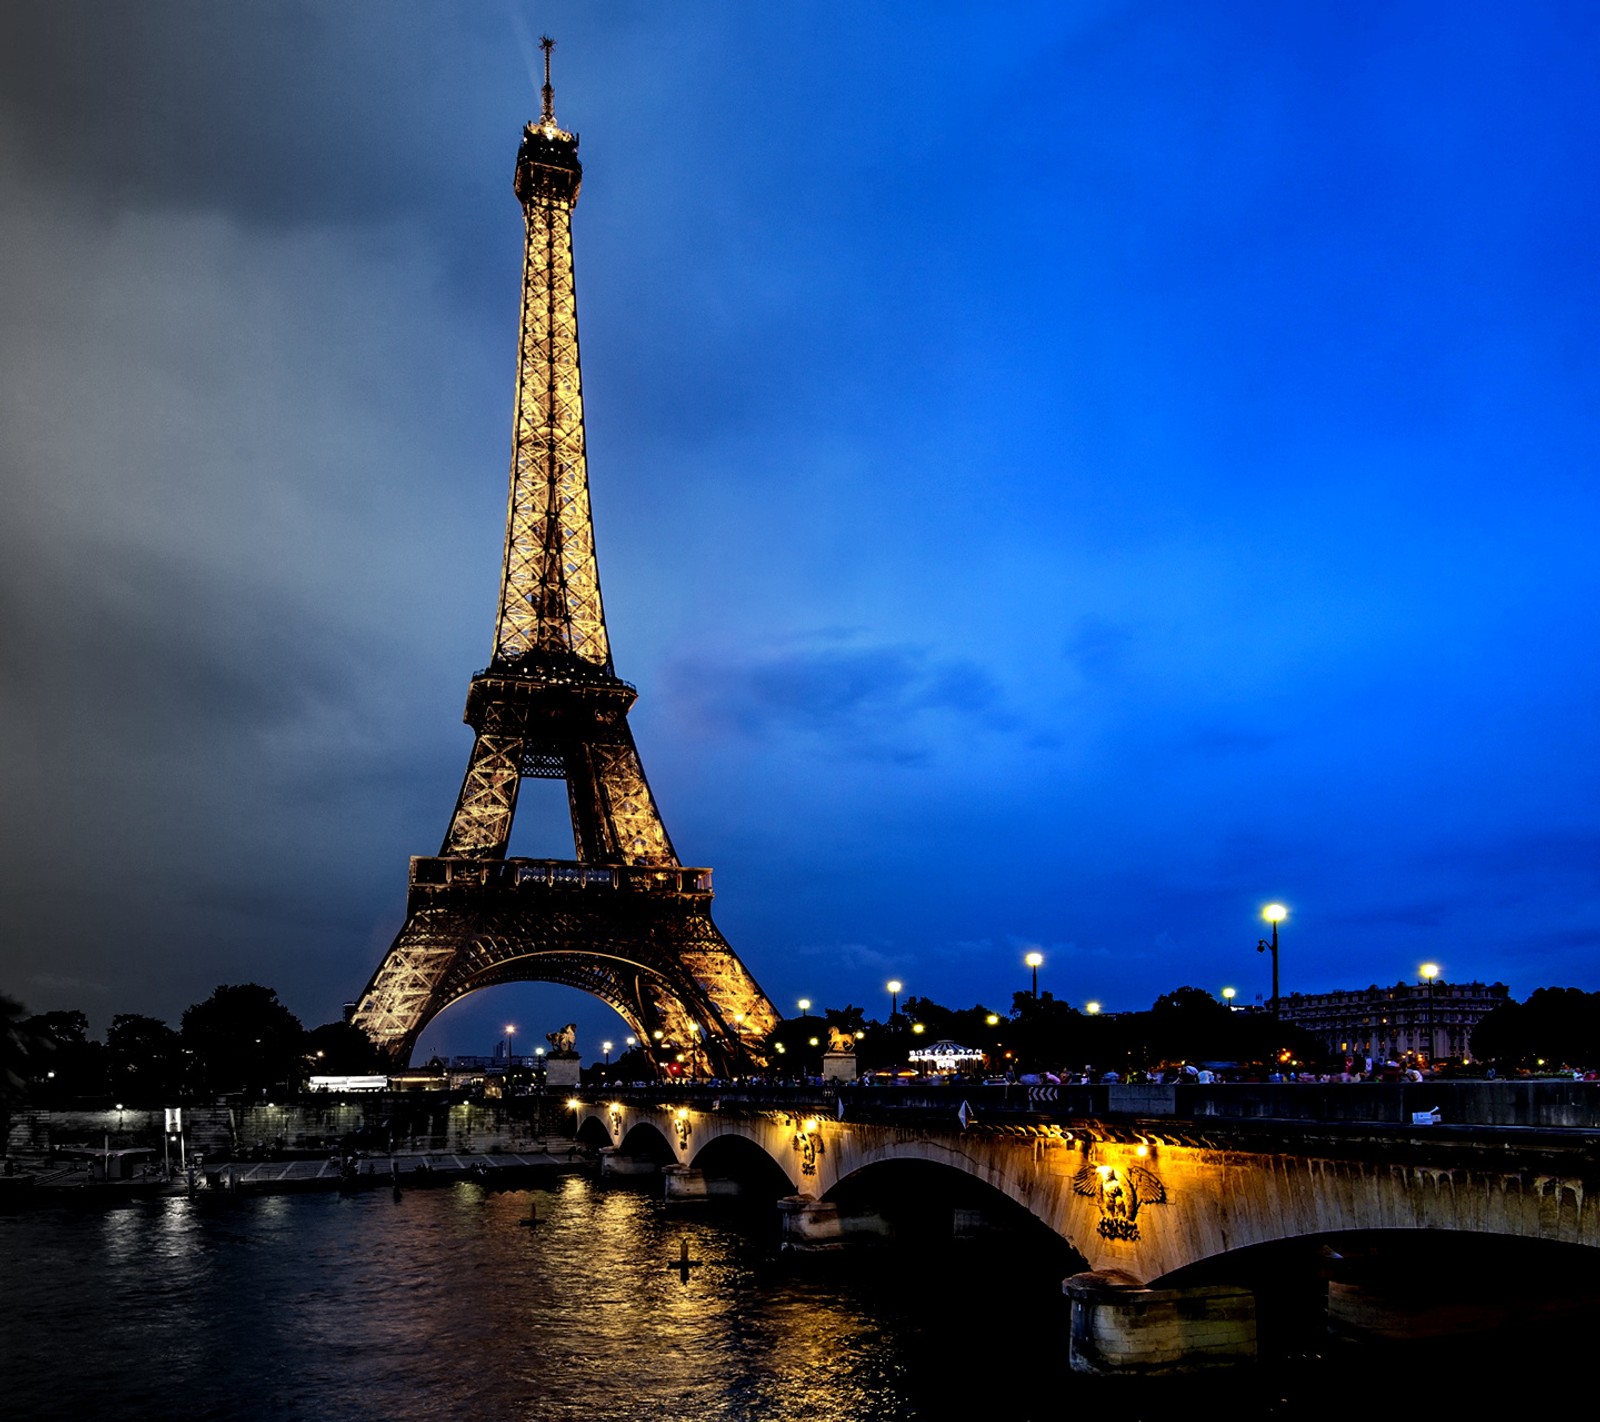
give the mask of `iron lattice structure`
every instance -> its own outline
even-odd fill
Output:
[[[526,219],[518,372],[506,536],[492,659],[471,681],[464,718],[476,735],[459,796],[438,856],[412,858],[405,923],[360,999],[352,1020],[398,1062],[405,1062],[426,1024],[449,1004],[482,987],[541,980],[583,989],[612,1006],[662,1062],[681,1058],[692,1072],[724,1074],[763,1060],[761,1045],[779,1016],[711,920],[711,871],[681,866],[650,789],[626,718],[637,692],[614,673],[600,590],[587,475],[571,230],[582,175],[577,137],[555,124],[547,42],[543,115],[524,129],[513,182]],[[520,783],[524,777],[560,778],[566,782],[576,855],[573,861],[506,858]]]

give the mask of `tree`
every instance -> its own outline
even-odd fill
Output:
[[[54,1042],[32,1026],[38,1019],[28,1017],[22,1003],[0,993],[0,1113],[24,1099],[28,1092],[30,1081],[45,1072],[44,1061],[54,1052]]]
[[[181,1033],[195,1089],[208,1093],[243,1091],[253,1096],[274,1090],[297,1089],[301,1076],[305,1033],[301,1024],[278,999],[275,990],[251,983],[219,986],[208,999],[183,1011]]]
[[[145,1105],[168,1103],[175,1097],[181,1082],[182,1055],[180,1035],[163,1021],[135,1014],[115,1015],[107,1032],[108,1073],[111,1090],[119,1099]]]
[[[306,1032],[304,1042],[306,1065],[311,1072],[318,1074],[363,1075],[387,1074],[391,1066],[390,1059],[365,1032],[347,1021],[341,1020],[321,1025]]]
[[[1573,988],[1539,988],[1523,1003],[1506,1003],[1487,1014],[1475,1027],[1471,1039],[1473,1055],[1511,1070],[1565,1067],[1590,1067],[1600,1063],[1600,995]]]
[[[88,1037],[88,1019],[82,1011],[59,1010],[39,1014],[24,1021],[22,1027],[35,1041],[33,1059],[38,1065],[32,1076],[45,1088],[45,1099],[57,1102],[70,1098],[104,1095],[107,1084],[104,1046]]]

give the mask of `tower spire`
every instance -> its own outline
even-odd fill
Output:
[[[544,56],[544,82],[542,88],[542,105],[541,126],[555,127],[555,120],[553,106],[553,88],[551,80],[551,55],[556,42],[552,37],[546,35],[541,37],[540,43]]]

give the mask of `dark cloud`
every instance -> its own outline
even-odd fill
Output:
[[[967,735],[1013,724],[992,676],[974,662],[936,657],[927,648],[826,643],[776,651],[746,660],[681,659],[671,664],[664,690],[686,722],[710,733],[730,731],[770,745],[795,734],[826,744],[828,754],[910,765],[928,760],[954,728]]]

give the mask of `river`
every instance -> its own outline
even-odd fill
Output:
[[[0,1413],[9,1419],[145,1418],[531,1422],[662,1422],[878,1422],[950,1418],[1057,1419],[1085,1407],[1114,1407],[1118,1422],[1225,1404],[1230,1417],[1346,1417],[1393,1405],[1418,1372],[1401,1358],[1308,1359],[1253,1375],[1158,1381],[1082,1378],[1067,1370],[1068,1313],[1054,1250],[1034,1237],[924,1240],[811,1258],[779,1253],[772,1207],[666,1206],[652,1193],[567,1173],[531,1190],[496,1190],[468,1182],[428,1190],[154,1199],[112,1207],[37,1207],[0,1217]],[[1431,1401],[1452,1378],[1432,1365]]]

